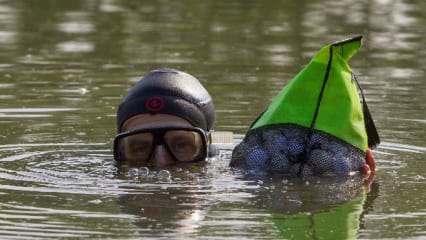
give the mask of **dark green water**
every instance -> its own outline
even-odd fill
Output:
[[[421,0],[321,1],[257,1],[253,0],[237,1],[130,1],[0,0],[0,181],[0,239],[88,238],[223,239],[342,239],[349,238],[372,239],[421,239],[426,237],[426,178],[425,171],[426,87],[425,82],[426,50],[426,2]],[[234,131],[237,143],[252,121],[268,104],[275,95],[310,59],[314,53],[326,44],[359,34],[364,36],[363,46],[350,63],[362,86],[383,142],[375,151],[379,171],[369,193],[351,187],[353,182],[344,180],[314,179],[307,180],[249,179],[231,171],[228,167],[232,145],[223,145],[220,156],[201,166],[169,168],[170,177],[163,172],[137,173],[133,170],[117,170],[112,163],[110,140],[115,134],[115,109],[126,90],[149,70],[161,67],[174,67],[188,72],[198,77],[213,96],[217,112],[216,131]]]

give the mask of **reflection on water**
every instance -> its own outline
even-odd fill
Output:
[[[4,238],[131,238],[149,236],[153,238],[260,239],[295,238],[326,238],[331,235],[368,239],[387,238],[420,238],[425,237],[426,177],[422,171],[426,149],[424,145],[426,88],[425,83],[425,1],[380,0],[366,1],[236,1],[123,1],[119,0],[97,1],[19,1],[0,1],[0,156],[0,235]],[[114,136],[116,107],[125,91],[150,69],[173,66],[196,75],[212,94],[217,110],[217,130],[237,132],[237,143],[253,120],[266,106],[275,95],[309,60],[315,52],[325,44],[359,34],[364,34],[363,46],[351,63],[365,94],[383,142],[375,151],[379,169],[368,195],[357,176],[346,179],[283,179],[276,177],[261,179],[248,179],[228,168],[232,146],[222,146],[222,154],[205,165],[188,168],[172,167],[166,177],[159,171],[117,169],[112,162],[110,139]]]

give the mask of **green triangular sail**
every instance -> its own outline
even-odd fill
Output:
[[[361,45],[362,36],[352,38],[337,42],[329,45],[323,48],[316,54],[308,65],[294,77],[290,83],[283,88],[273,100],[269,106],[256,120],[252,125],[251,129],[274,124],[290,123],[300,125],[309,128],[323,131],[339,138],[364,151],[369,147],[376,145],[379,141],[377,133],[368,111],[364,100],[362,104],[366,107],[362,107],[358,91],[357,83],[350,67],[347,62],[357,51]],[[372,139],[368,140],[367,131],[367,127],[371,133]],[[368,118],[366,122],[363,118]]]

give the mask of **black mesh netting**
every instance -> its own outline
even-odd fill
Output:
[[[352,145],[338,138],[324,132],[315,130],[291,124],[277,124],[249,130],[242,142],[235,147],[232,154],[231,167],[243,169],[255,174],[273,171],[298,176],[326,175],[331,174],[347,174],[353,171],[358,171],[365,163],[365,153]]]

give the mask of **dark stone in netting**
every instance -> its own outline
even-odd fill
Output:
[[[249,131],[241,142],[233,150],[230,166],[236,168],[246,170],[253,173],[277,172],[297,176],[348,174],[352,171],[358,171],[365,163],[365,153],[354,146],[336,137],[321,131],[315,130],[310,134],[310,129],[292,124],[277,124],[258,128]]]

